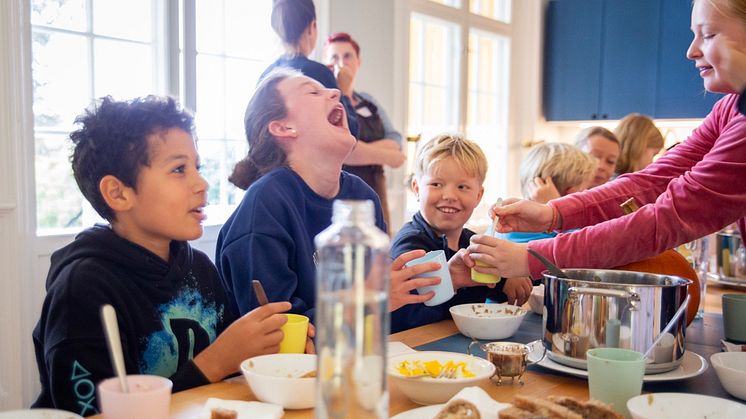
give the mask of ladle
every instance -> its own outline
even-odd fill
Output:
[[[107,304],[102,306],[101,311],[101,317],[107,340],[107,344],[113,368],[119,380],[122,393],[129,393],[129,389],[126,374],[119,330],[115,310],[112,305]]]
[[[537,252],[530,248],[528,248],[527,251],[536,258],[546,267],[550,274],[556,277],[561,278],[569,278],[565,272],[561,269],[552,263],[547,259]]]
[[[661,331],[653,342],[643,355],[646,358],[661,340],[670,330],[677,322],[678,320],[688,307],[688,304],[691,296],[687,294],[685,299],[677,311],[662,331]]]

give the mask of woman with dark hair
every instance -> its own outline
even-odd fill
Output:
[[[357,175],[376,191],[381,201],[385,222],[389,225],[389,213],[385,178],[383,165],[395,168],[401,166],[407,157],[401,152],[402,135],[393,126],[385,111],[370,94],[354,91],[354,81],[361,63],[359,45],[348,33],[338,32],[329,36],[324,48],[325,62],[338,78],[343,95],[350,97],[359,129],[357,137],[360,141],[345,161],[344,170]],[[346,72],[347,76],[339,77]],[[345,78],[350,82],[344,83]]]
[[[315,46],[317,38],[317,31],[315,7],[312,0],[273,0],[271,16],[271,26],[280,38],[286,49],[286,53],[279,58],[266,69],[260,77],[260,81],[271,71],[276,68],[281,67],[296,69],[305,75],[319,82],[326,88],[338,88],[337,81],[334,74],[325,66],[308,58]],[[342,96],[341,101],[345,108],[351,133],[357,138],[358,128],[352,105],[348,96]]]
[[[246,110],[245,125],[249,149],[248,155],[236,165],[230,180],[246,191],[241,203],[221,229],[217,243],[216,263],[228,291],[236,302],[239,313],[245,313],[259,305],[250,285],[253,279],[261,280],[270,301],[291,301],[293,313],[305,314],[313,320],[316,291],[313,237],[331,224],[333,201],[337,199],[373,200],[376,210],[376,225],[385,231],[380,203],[374,191],[357,177],[342,171],[342,164],[356,142],[346,125],[345,110],[339,102],[340,92],[335,89],[326,89],[318,82],[290,69],[278,69],[267,75],[260,83]],[[425,254],[424,250],[416,250],[402,255],[392,262],[390,274],[391,282],[389,304],[392,311],[406,304],[423,302],[432,298],[433,293],[421,295],[408,293],[413,289],[440,282],[438,278],[412,278],[422,273],[439,269],[437,262],[406,268],[405,263]]]

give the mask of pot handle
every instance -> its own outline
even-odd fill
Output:
[[[577,299],[580,294],[603,296],[623,298],[629,300],[631,310],[636,310],[640,302],[640,296],[636,293],[623,290],[607,289],[603,288],[581,287],[570,287],[568,290],[568,297],[573,300]]]

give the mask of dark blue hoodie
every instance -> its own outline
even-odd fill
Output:
[[[166,262],[150,251],[118,236],[107,226],[99,225],[84,231],[69,245],[53,253],[46,285],[47,291],[40,319],[33,332],[33,337],[42,390],[33,407],[50,407],[68,410],[83,416],[99,414],[95,388],[99,381],[114,376],[107,350],[99,313],[102,304],[111,304],[117,313],[127,374],[153,374],[171,378],[175,391],[209,383],[192,361],[193,357],[211,344],[236,317],[230,310],[216,269],[206,255],[193,249],[185,242],[171,242],[170,262]]]

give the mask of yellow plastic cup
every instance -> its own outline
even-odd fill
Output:
[[[471,273],[471,279],[475,282],[487,284],[495,284],[500,282],[501,277],[495,275],[483,273],[479,272],[472,268]],[[475,261],[477,266],[486,267],[491,267],[491,265],[485,263],[480,261]]]
[[[281,327],[284,337],[280,344],[279,353],[304,353],[305,349],[309,322],[309,318],[307,316],[296,314],[286,314],[289,320]]]

